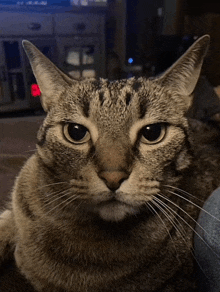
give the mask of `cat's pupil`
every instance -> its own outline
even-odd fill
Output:
[[[153,124],[145,126],[142,130],[142,134],[146,140],[150,141],[148,142],[153,142],[158,140],[160,138],[162,130],[162,125],[160,124]]]
[[[79,141],[83,139],[86,135],[88,131],[87,128],[81,125],[77,124],[69,124],[68,127],[68,133],[71,138],[76,141]]]

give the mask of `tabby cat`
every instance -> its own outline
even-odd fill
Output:
[[[197,40],[175,64],[160,76],[150,79],[144,77],[115,81],[89,79],[78,81],[72,79],[63,73],[43,55],[34,45],[27,41],[22,42],[42,93],[42,105],[47,115],[37,135],[38,142],[35,154],[26,162],[16,180],[12,195],[12,202],[9,208],[2,213],[0,223],[0,259],[2,263],[13,255],[18,270],[33,288],[32,291],[56,292],[86,292],[197,291],[197,285],[194,273],[193,238],[195,223],[204,200],[220,185],[220,174],[218,168],[220,161],[220,130],[201,121],[196,121],[186,116],[192,104],[193,93],[200,74],[203,60],[209,44],[209,36],[206,35]]]

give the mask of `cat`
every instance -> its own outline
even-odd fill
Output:
[[[13,258],[17,270],[34,291],[57,292],[99,292],[198,291],[195,273],[195,260],[193,254],[193,239],[194,229],[198,215],[204,201],[220,184],[220,174],[218,168],[220,161],[220,133],[218,127],[213,127],[208,123],[188,117],[187,113],[192,105],[193,94],[209,44],[209,36],[205,35],[197,40],[180,59],[160,76],[148,80],[143,77],[110,81],[104,79],[75,81],[61,71],[32,44],[23,40],[23,45],[42,93],[41,98],[42,105],[47,115],[37,135],[38,140],[36,153],[29,158],[21,170],[14,185],[11,204],[0,216],[0,261],[2,265]]]

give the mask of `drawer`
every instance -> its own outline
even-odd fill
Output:
[[[55,33],[59,35],[72,34],[89,34],[93,33],[95,34],[100,33],[101,29],[104,30],[101,26],[101,19],[99,15],[93,14],[82,14],[66,13],[55,14]]]
[[[53,32],[53,27],[52,16],[49,14],[39,14],[35,13],[33,14],[23,13],[1,12],[0,15],[0,36],[17,35],[15,36],[22,35],[33,35],[52,34]]]

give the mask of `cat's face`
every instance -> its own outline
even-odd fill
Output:
[[[160,191],[160,184],[164,182],[168,184],[173,181],[174,173],[184,169],[189,165],[190,157],[185,149],[187,125],[186,119],[183,115],[186,109],[184,102],[174,100],[176,95],[172,96],[155,81],[141,79],[126,80],[110,83],[104,80],[98,81],[89,81],[81,82],[79,86],[74,84],[68,88],[59,101],[49,113],[45,121],[43,129],[39,132],[39,142],[38,151],[44,162],[54,169],[61,180],[69,182],[74,194],[79,195],[84,204],[88,206],[89,210],[97,212],[105,220],[121,220],[128,214],[138,213],[140,209]]]
[[[120,221],[130,215],[135,215],[147,208],[147,204],[159,193],[163,185],[175,183],[190,164],[190,155],[188,145],[188,126],[185,114],[189,106],[189,97],[195,86],[200,70],[202,61],[207,45],[207,37],[203,37],[186,55],[185,59],[178,63],[161,77],[154,80],[147,80],[143,78],[109,82],[105,80],[90,80],[78,82],[70,80],[48,62],[46,70],[43,63],[47,62],[32,45],[26,44],[30,59],[35,55],[32,66],[44,96],[42,103],[48,114],[38,134],[38,153],[45,165],[52,169],[55,177],[68,184],[69,205],[67,210],[71,210],[71,202],[74,206],[78,201],[83,211],[95,214],[108,221]],[[39,61],[34,65],[38,55]],[[47,78],[47,82],[42,80]]]

